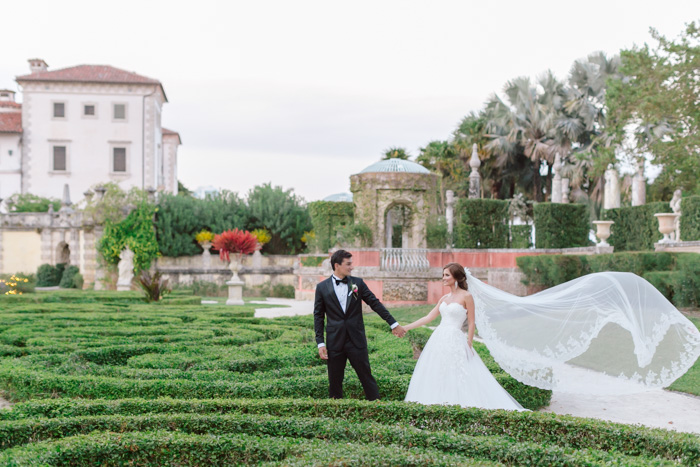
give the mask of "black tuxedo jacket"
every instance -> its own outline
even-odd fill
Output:
[[[316,287],[314,309],[314,325],[317,344],[324,343],[329,350],[342,350],[345,340],[349,339],[358,348],[367,348],[362,309],[362,300],[366,303],[390,325],[397,322],[384,306],[369,289],[361,278],[348,276],[348,291],[352,291],[352,284],[358,285],[357,297],[351,293],[347,298],[346,312],[343,312],[335,291],[331,277],[319,283]],[[324,342],[324,317],[327,322],[325,329],[327,338]]]

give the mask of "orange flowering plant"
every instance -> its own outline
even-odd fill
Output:
[[[230,254],[236,254],[240,255],[253,253],[258,247],[258,239],[248,231],[245,231],[234,228],[234,229],[226,231],[214,236],[212,243],[213,248],[218,251],[222,261],[230,262]]]

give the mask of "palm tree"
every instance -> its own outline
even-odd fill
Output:
[[[405,148],[399,147],[390,147],[383,152],[383,156],[382,160],[386,160],[394,158],[405,160],[409,160],[410,156]]]
[[[485,111],[487,136],[491,139],[486,146],[487,150],[497,157],[501,166],[512,164],[520,157],[524,156],[530,161],[533,181],[533,198],[538,201],[543,201],[541,173],[542,164],[546,163],[551,175],[551,167],[556,151],[561,149],[562,142],[557,140],[556,124],[561,117],[564,100],[564,87],[549,70],[534,84],[526,77],[520,77],[508,82],[504,89],[506,101],[494,94],[487,103]]]

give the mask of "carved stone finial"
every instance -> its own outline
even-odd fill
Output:
[[[472,169],[472,173],[481,166],[481,162],[478,155],[478,150],[477,145],[475,142],[472,149],[472,153],[469,164]]]
[[[473,146],[472,153],[470,161],[471,172],[469,176],[469,189],[468,198],[481,198],[481,177],[477,169],[481,166],[481,162],[478,156],[478,150],[476,142]]]

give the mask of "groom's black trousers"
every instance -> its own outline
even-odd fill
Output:
[[[329,394],[330,398],[339,399],[343,397],[343,390],[342,388],[346,364],[348,359],[357,374],[364,390],[367,400],[375,400],[379,399],[379,393],[378,386],[371,372],[367,348],[358,349],[349,339],[346,339],[342,350],[332,350],[328,349],[328,360]]]

